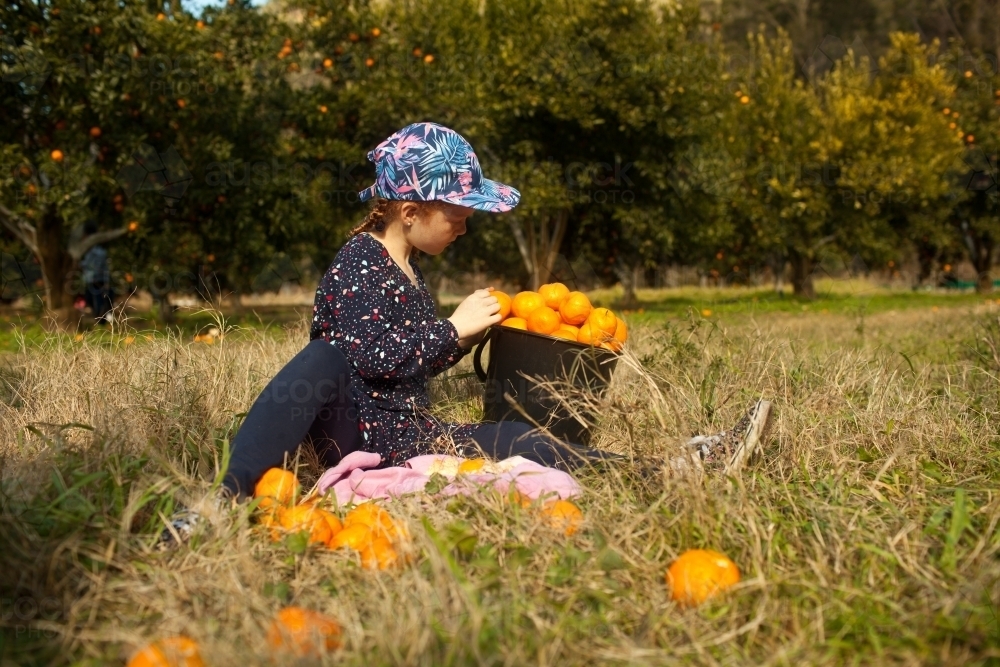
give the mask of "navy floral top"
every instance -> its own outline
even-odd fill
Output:
[[[400,464],[413,456],[432,452],[434,441],[444,434],[456,439],[465,439],[477,425],[443,424],[428,414],[430,402],[427,384],[430,378],[451,367],[468,353],[458,345],[458,332],[450,321],[435,317],[435,305],[416,262],[411,258],[410,263],[418,282],[416,286],[389,255],[383,244],[367,233],[361,233],[351,239],[341,248],[317,289],[310,340],[321,338],[335,345],[353,366],[351,387],[358,415],[364,450],[381,454],[383,467]]]

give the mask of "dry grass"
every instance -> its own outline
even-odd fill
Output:
[[[269,377],[303,345],[305,328],[294,329],[284,338],[247,333],[208,347],[165,338],[104,345],[55,338],[3,370],[0,443],[2,494],[0,569],[0,664],[119,664],[140,642],[180,631],[200,640],[208,665],[269,665],[262,632],[274,611],[287,601],[329,612],[345,625],[345,647],[329,664],[765,664],[983,664],[1000,659],[1000,541],[998,372],[985,343],[973,354],[977,338],[1000,339],[960,310],[873,314],[866,317],[776,314],[714,323],[701,319],[635,329],[632,359],[620,362],[612,390],[601,405],[595,445],[643,455],[666,451],[688,434],[725,429],[760,394],[777,405],[775,437],[740,479],[641,478],[631,466],[583,473],[585,528],[570,539],[552,534],[528,512],[510,510],[489,497],[447,500],[412,495],[390,505],[411,527],[415,560],[408,568],[386,574],[363,571],[346,553],[296,552],[262,538],[243,510],[220,518],[210,532],[177,553],[157,554],[149,547],[175,497],[191,502],[207,495],[227,437]],[[745,578],[736,593],[692,611],[669,602],[663,574],[672,557],[693,546],[719,549],[739,564]],[[467,419],[479,414],[474,380],[452,377],[435,385],[442,416]]]

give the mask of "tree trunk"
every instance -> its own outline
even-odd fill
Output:
[[[995,242],[989,233],[975,230],[967,221],[962,221],[959,226],[962,232],[962,237],[971,261],[977,273],[976,289],[977,293],[990,293],[993,289],[991,271],[995,246]]]
[[[72,301],[75,294],[75,285],[70,281],[76,263],[68,251],[63,231],[63,221],[54,208],[50,207],[45,209],[37,228],[37,254],[41,268],[44,283],[46,311],[57,327],[65,327],[73,325],[78,318],[74,317]]]
[[[794,294],[803,298],[812,299],[816,297],[812,274],[813,268],[813,259],[807,255],[791,252],[789,256],[792,272],[791,276]]]
[[[531,290],[537,290],[543,284],[551,279],[554,266],[568,226],[568,211],[559,211],[552,218],[542,217],[536,226],[535,222],[529,220],[524,226],[512,217],[509,223],[527,272]]]

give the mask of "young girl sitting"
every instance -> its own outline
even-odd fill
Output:
[[[337,255],[317,289],[309,344],[280,370],[256,400],[233,441],[231,458],[224,479],[224,496],[242,499],[253,494],[254,486],[267,469],[280,466],[306,440],[311,442],[324,466],[332,466],[349,453],[360,450],[380,454],[383,466],[402,465],[410,457],[449,449],[461,456],[486,455],[500,460],[517,455],[550,466],[571,469],[589,461],[617,460],[625,457],[559,441],[523,423],[508,421],[474,424],[444,424],[429,413],[428,380],[459,362],[501,318],[499,302],[484,288],[468,296],[447,320],[435,317],[435,305],[413,256],[414,249],[435,256],[466,231],[466,220],[476,210],[498,213],[513,209],[521,196],[515,188],[484,178],[472,147],[455,131],[432,123],[416,123],[396,132],[367,155],[376,165],[376,183],[359,194],[362,201],[374,200],[373,207]],[[760,400],[732,431],[689,442],[696,457],[734,473],[758,446],[770,416],[770,403]],[[168,545],[188,536],[198,516],[190,512],[175,519],[160,540]]]

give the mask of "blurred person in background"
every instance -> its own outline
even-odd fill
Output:
[[[111,285],[108,252],[102,245],[98,244],[90,248],[84,255],[80,263],[84,288],[84,298],[86,305],[90,307],[97,324],[109,324],[114,320],[112,311],[114,295]],[[88,236],[97,232],[97,226],[94,220],[88,220],[84,226],[84,235]]]

